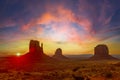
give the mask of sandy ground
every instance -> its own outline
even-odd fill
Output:
[[[2,62],[1,60],[0,71],[0,80],[120,80],[120,65],[119,61],[106,61],[108,60],[100,61],[93,61],[75,60],[70,60],[66,61],[50,62],[45,63],[35,62],[37,63],[21,64],[23,65],[18,64],[16,65],[12,63],[10,63],[6,61]]]

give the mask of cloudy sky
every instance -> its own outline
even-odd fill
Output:
[[[44,43],[44,52],[49,55],[54,54],[56,48],[62,48],[64,54],[85,54],[89,53],[93,54],[93,50],[96,45],[99,44],[104,44],[108,45],[111,54],[116,54],[120,53],[120,48],[119,50],[120,44],[120,0],[0,0],[0,55],[13,55],[19,52],[24,55],[28,50],[29,40],[34,39]]]

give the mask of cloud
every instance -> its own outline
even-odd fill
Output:
[[[5,16],[11,15],[10,16],[9,20],[8,17],[3,17],[4,19],[2,23],[1,22],[0,27],[14,27],[19,26],[21,29],[20,33],[21,32],[25,32],[25,35],[33,36],[34,33],[34,37],[51,39],[51,40],[55,40],[56,38],[54,39],[53,36],[57,36],[57,42],[59,39],[57,35],[59,35],[61,41],[62,37],[64,40],[62,41],[72,41],[81,43],[85,42],[94,41],[98,38],[98,39],[104,37],[101,35],[109,36],[106,31],[108,31],[112,33],[113,28],[111,28],[110,24],[116,10],[115,5],[112,4],[111,1],[106,0],[96,1],[92,0],[92,1],[87,0],[65,1],[64,2],[60,0],[52,2],[50,1],[45,1],[39,2],[39,0],[35,0],[37,1],[29,1],[31,2],[25,1],[17,1],[13,3],[9,3],[10,9],[11,12],[12,10],[14,15],[13,17],[12,13],[8,14],[5,14]],[[13,4],[18,4],[17,9],[21,10],[20,11],[12,9],[12,5],[14,7],[15,5]],[[117,33],[113,34],[116,35],[116,34]],[[98,36],[99,34],[100,36],[100,37]],[[64,37],[61,36],[63,35]],[[114,9],[115,7],[115,11]]]
[[[10,19],[6,20],[8,21],[2,21],[0,24],[0,28],[9,27],[13,27],[17,24],[15,22]]]
[[[30,30],[34,28],[39,28],[40,30],[41,31],[37,30],[36,35],[39,35],[39,37],[48,38],[52,40],[58,41],[63,39],[63,41],[69,41],[78,42],[80,43],[85,41],[89,39],[89,40],[93,38],[90,37],[92,37],[89,33],[91,30],[92,24],[90,20],[81,16],[77,17],[73,11],[62,6],[59,6],[54,8],[54,11],[48,8],[45,13],[36,18],[35,18],[27,24],[26,24],[23,26],[22,27],[23,30]],[[81,30],[80,31],[76,30],[78,29],[81,28]],[[55,14],[54,12],[55,10]],[[79,26],[76,26],[77,25]],[[83,30],[85,31],[82,31]]]
[[[0,44],[4,44],[14,42],[16,43],[23,40],[35,39],[42,40],[47,42],[48,41],[54,42],[54,44],[59,43],[66,43],[76,44],[88,50],[88,45],[92,46],[98,42],[102,42],[112,40],[117,37],[118,41],[120,37],[119,34],[120,34],[119,13],[120,5],[119,7],[120,1],[118,0],[63,0],[33,0],[29,1],[25,0],[15,0],[11,2],[12,1],[6,0],[2,0],[0,3]]]

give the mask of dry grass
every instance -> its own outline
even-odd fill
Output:
[[[28,67],[32,65],[28,64],[22,66],[29,68],[27,69],[22,68],[24,67],[13,67],[12,64],[8,63],[4,63],[1,65],[0,66],[0,80],[120,80],[120,66],[116,66],[116,63],[117,65],[118,61],[61,61],[63,62],[46,63],[35,63],[32,68],[28,69],[30,68]]]

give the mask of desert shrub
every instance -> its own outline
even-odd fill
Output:
[[[112,67],[111,65],[110,70],[115,71],[116,69],[113,65]]]
[[[27,72],[26,73],[25,71],[24,76],[31,76],[31,74]]]
[[[82,68],[86,68],[87,67],[83,65]]]
[[[84,77],[82,76],[78,76],[72,75],[75,80],[84,80]]]
[[[103,75],[107,78],[112,78],[113,76],[112,72],[107,72]]]
[[[114,66],[120,67],[120,62],[117,63],[113,65],[116,65]]]
[[[81,68],[79,67],[77,67],[72,70],[74,72],[75,72]]]
[[[81,76],[83,75],[78,76],[72,75],[75,80],[89,80],[91,79],[86,76]]]

